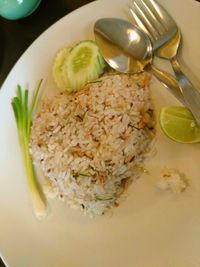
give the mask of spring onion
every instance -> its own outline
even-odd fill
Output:
[[[29,92],[26,88],[23,92],[20,85],[18,85],[17,90],[17,95],[13,98],[11,103],[14,113],[17,126],[18,135],[20,147],[22,155],[24,162],[27,179],[29,189],[32,201],[33,207],[36,217],[40,218],[45,216],[47,211],[45,199],[38,182],[36,178],[34,169],[31,157],[29,150],[30,132],[31,132],[32,118],[33,113],[40,88],[42,83],[41,79],[34,93],[33,98],[29,109],[28,104],[28,100]]]

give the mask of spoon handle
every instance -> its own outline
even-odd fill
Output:
[[[155,77],[175,96],[183,105],[185,105],[185,101],[178,83],[176,79],[170,74],[164,71],[162,71],[157,68],[153,65],[150,65],[150,70]]]
[[[200,91],[196,88],[193,85],[190,81],[182,71],[178,62],[175,57],[170,60],[176,77],[181,89],[186,105],[190,110],[193,114],[198,124],[200,125]]]

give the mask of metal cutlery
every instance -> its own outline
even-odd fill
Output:
[[[156,68],[152,63],[153,55],[151,42],[147,34],[143,32],[140,28],[132,24],[128,21],[116,18],[104,18],[97,20],[94,26],[94,33],[96,41],[104,58],[110,66],[120,72],[125,73],[138,73],[146,70],[152,73],[164,86],[168,88],[173,95],[180,101],[184,104],[184,100],[178,84],[175,78],[171,75],[167,73]]]
[[[136,0],[131,3],[130,10],[135,20],[136,24],[148,34],[152,42],[154,53],[159,57],[170,60],[173,69],[177,80],[180,86],[185,102],[186,106],[190,109],[199,125],[200,123],[200,93],[198,89],[194,87],[191,82],[183,72],[177,60],[177,54],[181,39],[181,33],[172,17],[168,13],[163,7],[154,0]]]

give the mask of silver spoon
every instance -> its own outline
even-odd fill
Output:
[[[164,84],[176,98],[184,104],[184,99],[178,84],[173,76],[163,71],[158,70],[155,66],[152,65],[153,54],[152,45],[148,35],[141,30],[136,26],[125,20],[116,18],[105,18],[97,20],[94,26],[94,32],[96,41],[103,56],[107,63],[114,69],[120,72],[125,73],[138,73],[147,70],[151,72],[156,78]]]

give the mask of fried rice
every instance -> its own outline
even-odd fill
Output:
[[[56,197],[65,199],[68,206],[73,207],[77,207],[91,215],[104,214],[107,209],[114,206],[118,206],[120,197],[130,184],[140,176],[143,170],[143,162],[145,157],[151,148],[151,142],[154,136],[154,129],[153,111],[150,96],[149,85],[150,77],[145,73],[141,74],[135,75],[116,74],[104,76],[93,83],[88,84],[79,92],[72,94],[61,92],[42,102],[40,110],[36,115],[33,121],[31,136],[31,153],[34,164],[40,167],[43,172],[45,179],[45,192],[50,197]]]

